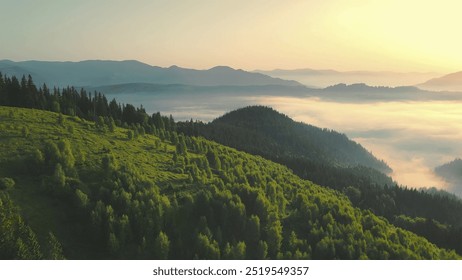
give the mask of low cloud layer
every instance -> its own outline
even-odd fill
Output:
[[[231,110],[250,105],[263,105],[270,106],[296,120],[317,126],[342,132],[362,145],[377,157],[386,161],[394,171],[392,176],[400,184],[412,187],[429,187],[434,186],[451,190],[447,183],[433,173],[433,169],[437,166],[462,156],[462,101],[422,101],[347,103],[326,101],[319,98],[282,97],[268,96],[236,96],[225,94],[207,94],[183,95],[179,98],[173,96],[169,97],[155,98],[151,95],[138,95],[117,95],[117,99],[123,102],[143,105],[150,114],[159,111],[166,115],[171,114],[178,120],[198,119],[205,121],[209,121]]]
[[[318,99],[302,98],[269,98],[258,99],[257,103],[264,103],[288,115],[296,120],[306,122],[314,125],[333,129],[344,133],[361,144],[379,158],[384,160],[394,169],[393,178],[401,184],[413,187],[426,187],[435,186],[448,189],[447,183],[433,173],[434,167],[447,162],[462,154],[462,102],[439,101],[423,102],[396,102],[357,104],[326,102]]]

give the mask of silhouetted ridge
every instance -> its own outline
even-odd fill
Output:
[[[462,182],[462,159],[458,158],[457,159],[442,165],[435,168],[435,173],[446,180],[450,182]]]
[[[22,61],[24,62],[16,62],[4,60],[0,60],[0,73],[19,76],[32,74],[39,85],[45,83],[49,86],[64,87],[70,86],[79,87],[96,87],[120,84],[139,83],[161,84],[165,85],[172,84],[182,84],[196,86],[263,86],[270,85],[293,86],[301,86],[301,84],[295,81],[290,81],[272,77],[258,73],[254,73],[241,70],[236,70],[227,66],[219,66],[206,70],[200,70],[183,68],[175,65],[165,68],[149,65],[135,60],[119,61],[97,60],[90,60],[78,62]]]
[[[371,167],[386,173],[392,170],[382,161],[378,160],[360,145],[357,143],[348,139],[345,135],[329,129],[323,129],[310,125],[294,121],[287,116],[278,112],[271,108],[262,106],[251,106],[228,113],[212,122],[210,126],[215,127],[220,126],[227,130],[236,129],[241,131],[242,133],[233,134],[224,132],[222,137],[225,142],[237,141],[236,137],[247,137],[249,141],[245,141],[246,149],[259,154],[271,154],[282,157],[301,157],[345,167],[360,165]]]

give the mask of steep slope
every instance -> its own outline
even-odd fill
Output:
[[[450,182],[462,182],[462,159],[458,158],[448,163],[442,165],[435,168],[435,173],[440,176],[446,180]]]
[[[392,170],[382,161],[378,160],[360,145],[348,139],[345,135],[334,131],[296,122],[284,115],[270,108],[261,106],[251,106],[228,113],[212,122],[209,129],[213,139],[226,145],[230,145],[257,154],[271,154],[277,157],[289,157],[304,158],[325,163],[336,166],[348,167],[360,165],[370,167],[386,173]]]
[[[387,176],[372,168],[363,166],[345,167],[325,160],[327,156],[319,157],[315,154],[303,154],[303,145],[296,141],[297,133],[291,131],[290,125],[299,125],[271,109],[263,107],[250,107],[228,114],[235,115],[231,119],[227,115],[211,123],[207,124],[195,122],[184,122],[176,124],[179,130],[189,135],[199,135],[251,153],[256,153],[266,158],[289,167],[296,174],[302,178],[310,180],[317,184],[335,189],[347,195],[355,206],[365,210],[372,210],[375,214],[385,217],[397,225],[405,227],[424,236],[436,244],[462,252],[462,247],[459,241],[462,234],[462,202],[454,196],[443,192],[432,192],[404,187],[400,187]],[[329,143],[334,151],[336,146],[326,139],[325,144]],[[243,116],[235,116],[243,112]],[[325,131],[327,135],[333,132]],[[283,137],[282,141],[276,137]],[[321,149],[319,155],[324,154]],[[309,144],[311,139],[306,140]]]
[[[300,86],[300,84],[294,81],[289,81],[271,77],[261,74],[248,72],[241,70],[236,70],[229,67],[221,66],[216,67],[206,70],[201,70],[187,69],[175,66],[167,68],[152,66],[134,60],[126,61],[107,61],[93,60],[77,62],[57,62],[35,61],[14,62],[3,59],[0,63],[0,70],[3,74],[14,75],[20,77],[23,75],[32,75],[37,83],[41,85],[45,83],[49,86],[68,87],[66,86],[87,87],[92,87],[131,83],[170,84],[180,84],[200,86],[260,86],[269,85]]]
[[[190,138],[159,128],[151,135],[138,134],[134,131],[110,126],[104,122],[93,123],[76,118],[44,111],[6,107],[0,107],[0,178],[10,178],[15,184],[0,191],[10,197],[11,202],[19,206],[24,220],[37,235],[38,242],[43,247],[47,240],[61,241],[64,256],[71,258],[122,258],[126,259],[151,258],[207,259],[222,258],[279,258],[356,259],[360,258],[385,259],[402,259],[415,258],[434,259],[459,258],[455,253],[440,249],[423,238],[394,226],[368,211],[362,211],[352,206],[347,198],[337,193],[300,179],[283,166],[200,138]],[[11,255],[1,255],[7,258],[20,258],[19,249],[2,241],[1,245],[12,250]],[[14,229],[2,223],[0,236],[15,235]],[[0,206],[1,219],[7,208]],[[41,256],[31,254],[24,257],[37,258]],[[133,126],[136,132],[141,132],[140,127]],[[57,237],[49,239],[50,232]]]
[[[457,159],[442,165],[435,168],[435,173],[442,178],[447,182],[447,190],[454,194],[456,194],[459,198],[462,197],[462,159],[458,158]]]
[[[453,73],[437,78],[431,79],[424,83],[418,85],[419,88],[430,90],[441,91],[455,91],[462,92],[462,71],[460,72]]]

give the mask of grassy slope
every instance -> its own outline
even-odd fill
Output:
[[[85,255],[91,245],[73,234],[74,226],[64,210],[70,206],[45,194],[40,186],[41,182],[37,177],[23,176],[26,174],[11,174],[12,169],[22,158],[26,158],[36,147],[43,147],[45,141],[50,139],[57,140],[65,138],[72,142],[74,151],[79,149],[85,161],[84,170],[90,170],[100,165],[101,155],[105,149],[111,149],[120,163],[130,163],[138,167],[149,178],[153,179],[161,186],[171,182],[184,180],[186,175],[173,173],[168,171],[171,153],[175,148],[171,145],[167,145],[168,153],[151,152],[155,136],[141,137],[135,141],[128,141],[126,134],[126,130],[118,128],[112,133],[107,133],[103,136],[94,128],[94,123],[64,115],[65,121],[64,127],[57,122],[58,114],[32,109],[27,109],[0,107],[0,177],[13,177],[16,183],[16,187],[10,191],[10,195],[19,206],[25,219],[37,233],[40,241],[44,245],[49,229],[61,239],[63,244],[73,244],[68,250],[77,257]],[[30,136],[26,138],[22,136],[23,126],[28,128]],[[89,177],[88,181],[98,182],[98,178]],[[69,125],[74,127],[73,134],[68,131]]]
[[[58,114],[36,110],[4,107],[0,107],[0,177],[12,177],[16,182],[16,187],[9,191],[12,198],[19,206],[25,219],[37,233],[40,241],[44,242],[46,236],[49,231],[54,232],[61,241],[65,250],[70,258],[98,258],[97,253],[91,256],[91,244],[74,234],[76,225],[72,221],[72,216],[66,214],[68,209],[72,206],[47,196],[40,187],[40,177],[12,172],[34,149],[43,147],[45,141],[50,139],[57,140],[65,138],[71,142],[74,154],[80,154],[81,159],[77,159],[77,163],[84,161],[85,165],[78,166],[80,176],[84,178],[88,186],[98,183],[98,179],[91,170],[101,166],[101,156],[108,149],[112,150],[120,164],[132,164],[145,176],[151,179],[156,185],[161,187],[161,193],[171,193],[171,189],[165,187],[172,184],[176,192],[184,192],[184,183],[188,175],[170,171],[172,155],[175,148],[170,142],[164,141],[161,149],[156,149],[154,144],[159,138],[152,135],[148,135],[132,140],[128,140],[125,129],[118,128],[113,132],[100,133],[93,123],[66,116],[64,125],[58,125]],[[287,190],[286,197],[290,196],[289,192],[295,193],[297,188],[306,188],[313,200],[325,200],[338,206],[354,217],[354,221],[360,222],[364,215],[360,210],[354,209],[346,198],[333,191],[328,190],[299,179],[286,168],[263,159],[220,146],[220,149],[224,150],[238,158],[242,158],[255,165],[261,170],[272,169],[267,175],[273,177],[279,176],[283,179],[276,179],[292,184],[292,188]],[[416,244],[423,244],[428,245],[427,241],[410,233],[404,234],[418,240]],[[396,233],[398,231],[386,222],[379,222],[383,226]],[[27,127],[30,136],[24,137],[22,132],[23,127]],[[202,156],[190,152],[190,158]],[[73,132],[69,132],[69,126],[73,126]],[[186,188],[191,192],[195,188]]]

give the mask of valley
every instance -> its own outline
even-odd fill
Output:
[[[341,133],[293,121],[287,116],[267,107],[247,107],[228,113],[208,124],[195,121],[180,122],[159,113],[147,114],[144,108],[109,100],[104,96],[70,88],[50,92],[47,86],[37,88],[30,77],[20,80],[4,76],[0,82],[1,112],[0,172],[1,182],[2,258],[49,259],[146,259],[245,259],[447,259],[459,258],[462,201],[444,192],[428,192],[400,187],[379,171],[390,172],[391,168]]]

